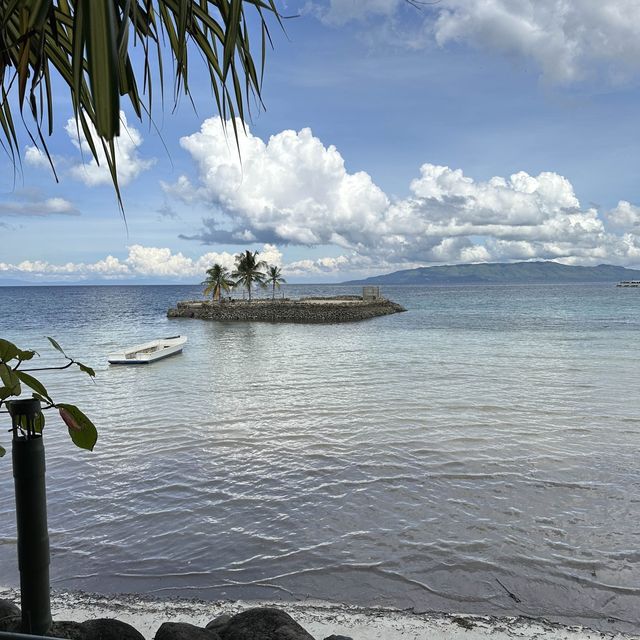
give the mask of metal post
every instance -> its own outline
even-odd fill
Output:
[[[12,444],[13,472],[15,486],[18,560],[20,575],[22,621],[22,631],[26,633],[41,634],[47,633],[52,623],[50,604],[49,564],[50,560],[47,518],[45,475],[45,457],[42,436],[35,427],[35,422],[40,413],[40,403],[36,400],[15,400],[7,403],[13,421],[14,433]]]

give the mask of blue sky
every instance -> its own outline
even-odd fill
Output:
[[[273,24],[274,50],[268,54],[263,97],[267,109],[253,114],[248,135],[241,140],[242,168],[212,105],[203,68],[194,68],[192,84],[197,114],[185,99],[176,112],[155,110],[161,136],[124,110],[128,131],[120,139],[121,173],[128,228],[123,223],[106,175],[80,156],[72,128],[64,130],[71,113],[64,91],[56,91],[57,127],[50,144],[61,179],[58,185],[25,136],[22,170],[14,182],[11,161],[0,159],[0,281],[52,282],[198,282],[205,267],[217,260],[231,266],[234,254],[246,248],[259,250],[268,261],[281,264],[290,281],[334,281],[421,265],[468,262],[554,259],[571,265],[609,263],[640,267],[640,161],[639,95],[640,45],[640,5],[632,0],[568,3],[557,0],[446,0],[418,9],[401,0],[325,0],[281,3],[283,13],[299,16],[286,21],[286,34]]]

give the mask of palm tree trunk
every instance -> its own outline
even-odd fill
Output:
[[[272,300],[276,299],[275,298],[275,279],[272,285]]]

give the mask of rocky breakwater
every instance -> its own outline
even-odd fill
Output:
[[[178,302],[176,306],[168,310],[168,318],[192,318],[221,321],[245,321],[301,323],[330,323],[353,322],[406,311],[401,305],[383,298],[367,300],[357,296],[341,296],[335,297],[266,300],[260,299],[251,301],[229,300],[219,302],[199,301],[188,301]]]

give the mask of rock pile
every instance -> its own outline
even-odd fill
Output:
[[[255,300],[251,302],[235,300],[218,302],[198,301],[190,301],[178,302],[175,308],[168,309],[168,318],[192,318],[222,321],[247,321],[301,323],[329,323],[352,322],[407,311],[400,305],[387,299],[365,300],[352,296],[350,297],[321,298],[294,300],[285,299],[277,300]]]
[[[198,627],[188,623],[170,622],[162,623],[155,634],[154,640],[316,640],[286,612],[275,608],[261,607],[248,609],[233,616],[226,614],[216,617],[204,627]],[[131,626],[116,619],[103,618],[80,623],[67,621],[54,622],[48,636],[69,640],[145,640],[141,633]],[[19,632],[21,622],[20,609],[9,601],[0,599],[0,631]],[[332,635],[323,640],[353,640],[345,636]]]

